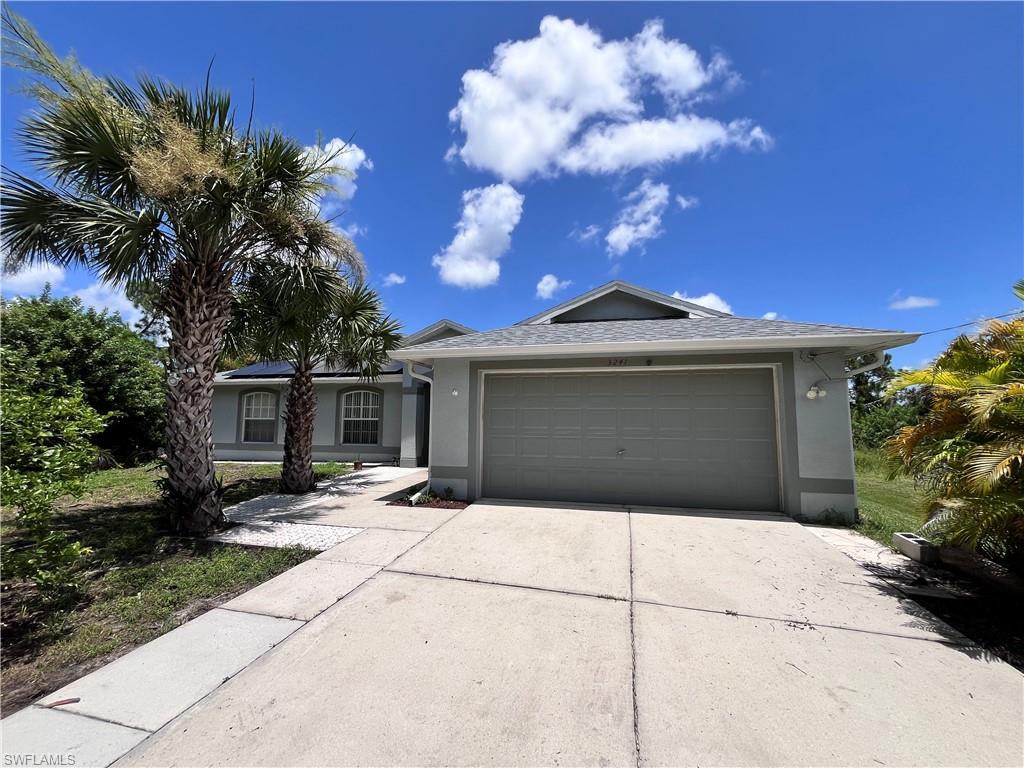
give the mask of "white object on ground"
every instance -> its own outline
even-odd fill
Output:
[[[245,523],[209,537],[209,540],[230,544],[279,548],[298,547],[318,551],[324,551],[344,541],[361,532],[362,528],[280,522],[269,521],[256,523]]]

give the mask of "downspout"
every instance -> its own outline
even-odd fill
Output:
[[[406,362],[405,367],[411,377],[429,385],[429,411],[432,422],[434,411],[434,406],[433,402],[434,394],[434,389],[432,377],[416,371],[417,362],[410,360]],[[431,428],[428,437],[428,475],[427,488],[431,488],[431,462],[434,454],[433,447],[433,440],[434,430]],[[432,375],[432,368],[430,372]]]
[[[410,360],[406,365],[408,371],[411,377],[432,385],[433,384],[432,377],[425,374],[418,373],[415,369],[416,363]]]

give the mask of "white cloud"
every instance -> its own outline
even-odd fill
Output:
[[[31,296],[41,293],[46,283],[56,288],[63,282],[65,275],[64,269],[57,265],[46,263],[39,265],[33,265],[9,275],[5,274],[0,277],[3,294],[26,296]]]
[[[341,172],[330,176],[326,180],[335,187],[330,196],[345,200],[349,200],[354,196],[357,189],[358,174],[361,169],[372,171],[374,166],[372,161],[363,149],[353,142],[347,142],[343,139],[335,137],[326,142],[321,148],[315,146],[307,147],[305,151],[319,158],[323,158],[338,153],[330,165]]]
[[[141,312],[126,296],[123,290],[101,281],[94,282],[81,289],[70,291],[66,288],[60,291],[65,278],[65,270],[58,265],[44,264],[25,269],[13,275],[4,275],[2,279],[3,294],[29,297],[40,294],[47,283],[55,289],[54,294],[59,296],[70,295],[79,298],[85,306],[100,311],[106,310],[119,315],[127,324],[132,325],[141,318]]]
[[[670,118],[662,118],[596,125],[584,134],[578,142],[559,157],[560,166],[572,172],[613,173],[680,160],[690,155],[704,155],[728,145],[735,145],[745,149],[768,146],[770,141],[765,133],[748,121],[740,120],[725,124],[713,119],[685,114]]]
[[[79,298],[85,306],[101,311],[107,310],[112,313],[119,314],[122,320],[131,326],[141,318],[141,311],[126,297],[124,291],[99,280],[73,293],[75,297]]]
[[[391,272],[384,276],[382,283],[384,287],[389,287],[397,285],[403,285],[406,281],[406,276]]]
[[[464,191],[462,216],[456,227],[456,234],[451,243],[432,259],[433,265],[438,268],[442,282],[464,288],[478,288],[496,284],[500,274],[499,259],[511,246],[511,234],[521,218],[524,196],[506,183]]]
[[[605,238],[608,252],[613,256],[621,256],[634,247],[642,247],[645,242],[662,234],[661,218],[669,199],[669,187],[663,183],[656,184],[646,179],[624,199],[630,204],[619,212],[614,225]]]
[[[699,204],[699,199],[692,196],[676,195],[676,202],[682,210],[686,210],[695,207]]]
[[[367,229],[356,222],[352,222],[345,224],[341,224],[336,221],[331,223],[335,230],[336,230],[350,239],[354,240],[367,233]]]
[[[897,295],[893,299],[889,305],[889,309],[896,310],[908,310],[926,308],[938,306],[940,302],[937,298],[914,296],[913,295],[901,298]]]
[[[361,170],[372,171],[375,165],[363,149],[353,142],[347,142],[343,139],[336,137],[326,142],[322,147],[311,146],[306,148],[306,152],[320,159],[338,153],[331,164],[338,172],[325,178],[332,188],[318,200],[321,215],[328,219],[333,219],[346,211],[346,203],[356,195],[358,175]],[[349,222],[336,227],[352,240],[365,233],[366,229],[355,222]]]
[[[771,320],[775,320],[779,318],[778,312],[770,311],[763,314],[761,319]]]
[[[728,123],[679,112],[700,100],[711,83],[733,84],[739,80],[724,57],[718,54],[705,64],[694,50],[680,41],[664,37],[663,23],[650,20],[634,38],[607,41],[589,25],[548,15],[541,22],[537,37],[500,43],[488,68],[464,72],[460,99],[448,116],[462,130],[463,142],[448,149],[447,159],[458,157],[469,166],[488,170],[508,181],[522,181],[534,175],[557,175],[560,171],[608,173],[667,162],[731,145],[744,147],[767,146],[770,140],[763,129],[744,119]],[[661,94],[671,117],[644,118],[645,96]]]
[[[553,274],[545,274],[538,282],[536,288],[536,297],[542,299],[549,299],[553,298],[555,294],[563,290],[572,284],[572,280],[560,280]]]
[[[710,292],[700,296],[694,297],[675,291],[672,295],[678,299],[683,300],[711,309],[727,313],[732,314],[732,310],[731,305],[716,293]]]
[[[597,236],[601,231],[601,227],[596,224],[591,224],[581,229],[577,227],[570,232],[570,237],[580,242],[588,242]]]
[[[678,104],[687,99],[707,84],[714,77],[716,69],[728,65],[722,57],[715,57],[710,67],[705,68],[698,54],[686,44],[674,39],[665,39],[663,22],[659,20],[647,21],[642,31],[632,41],[631,51],[633,63],[639,71],[651,76],[658,91],[672,104]]]

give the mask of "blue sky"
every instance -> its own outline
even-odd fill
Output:
[[[92,71],[130,77],[141,70],[198,87],[213,56],[213,80],[234,92],[243,113],[255,82],[257,119],[311,144],[316,137],[349,139],[358,146],[346,157],[357,173],[327,205],[343,212],[337,222],[353,234],[390,311],[412,331],[445,316],[479,329],[504,326],[615,277],[665,292],[725,302],[735,314],[926,331],[1014,309],[1010,285],[1024,273],[1024,9],[1021,4],[386,4],[14,3],[60,53],[73,50]],[[2,161],[25,170],[13,132],[28,103],[13,90],[18,77],[4,72]],[[53,276],[59,293],[80,293],[93,304],[124,308],[124,301],[86,272]],[[934,334],[895,355],[898,365],[917,365],[939,351],[952,334]],[[7,281],[5,293],[33,291],[43,275]]]

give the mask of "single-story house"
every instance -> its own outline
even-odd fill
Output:
[[[357,459],[372,463],[400,463],[407,467],[426,466],[428,457],[429,413],[429,387],[423,380],[414,378],[404,363],[396,360],[384,368],[382,375],[372,381],[361,379],[358,370],[318,365],[312,374],[317,398],[317,411],[313,437],[314,461],[352,461]],[[284,412],[287,383],[295,371],[289,363],[255,363],[235,370],[217,374],[214,384],[213,409],[215,456],[217,460],[237,461],[283,460]],[[442,320],[402,339],[406,345],[424,343],[476,332],[451,320]]]
[[[373,383],[360,382],[353,372],[322,370],[316,376],[319,405],[314,442],[315,458],[398,462],[405,466],[428,466],[432,488],[466,499],[491,498],[750,511],[776,511],[807,519],[851,520],[857,505],[847,388],[850,359],[866,355],[865,370],[883,362],[885,350],[915,342],[918,333],[738,317],[620,281],[613,281],[508,327],[480,333],[445,319],[407,338],[384,377]],[[218,376],[215,391],[215,449],[220,459],[281,458],[281,407],[288,366],[250,366]]]

